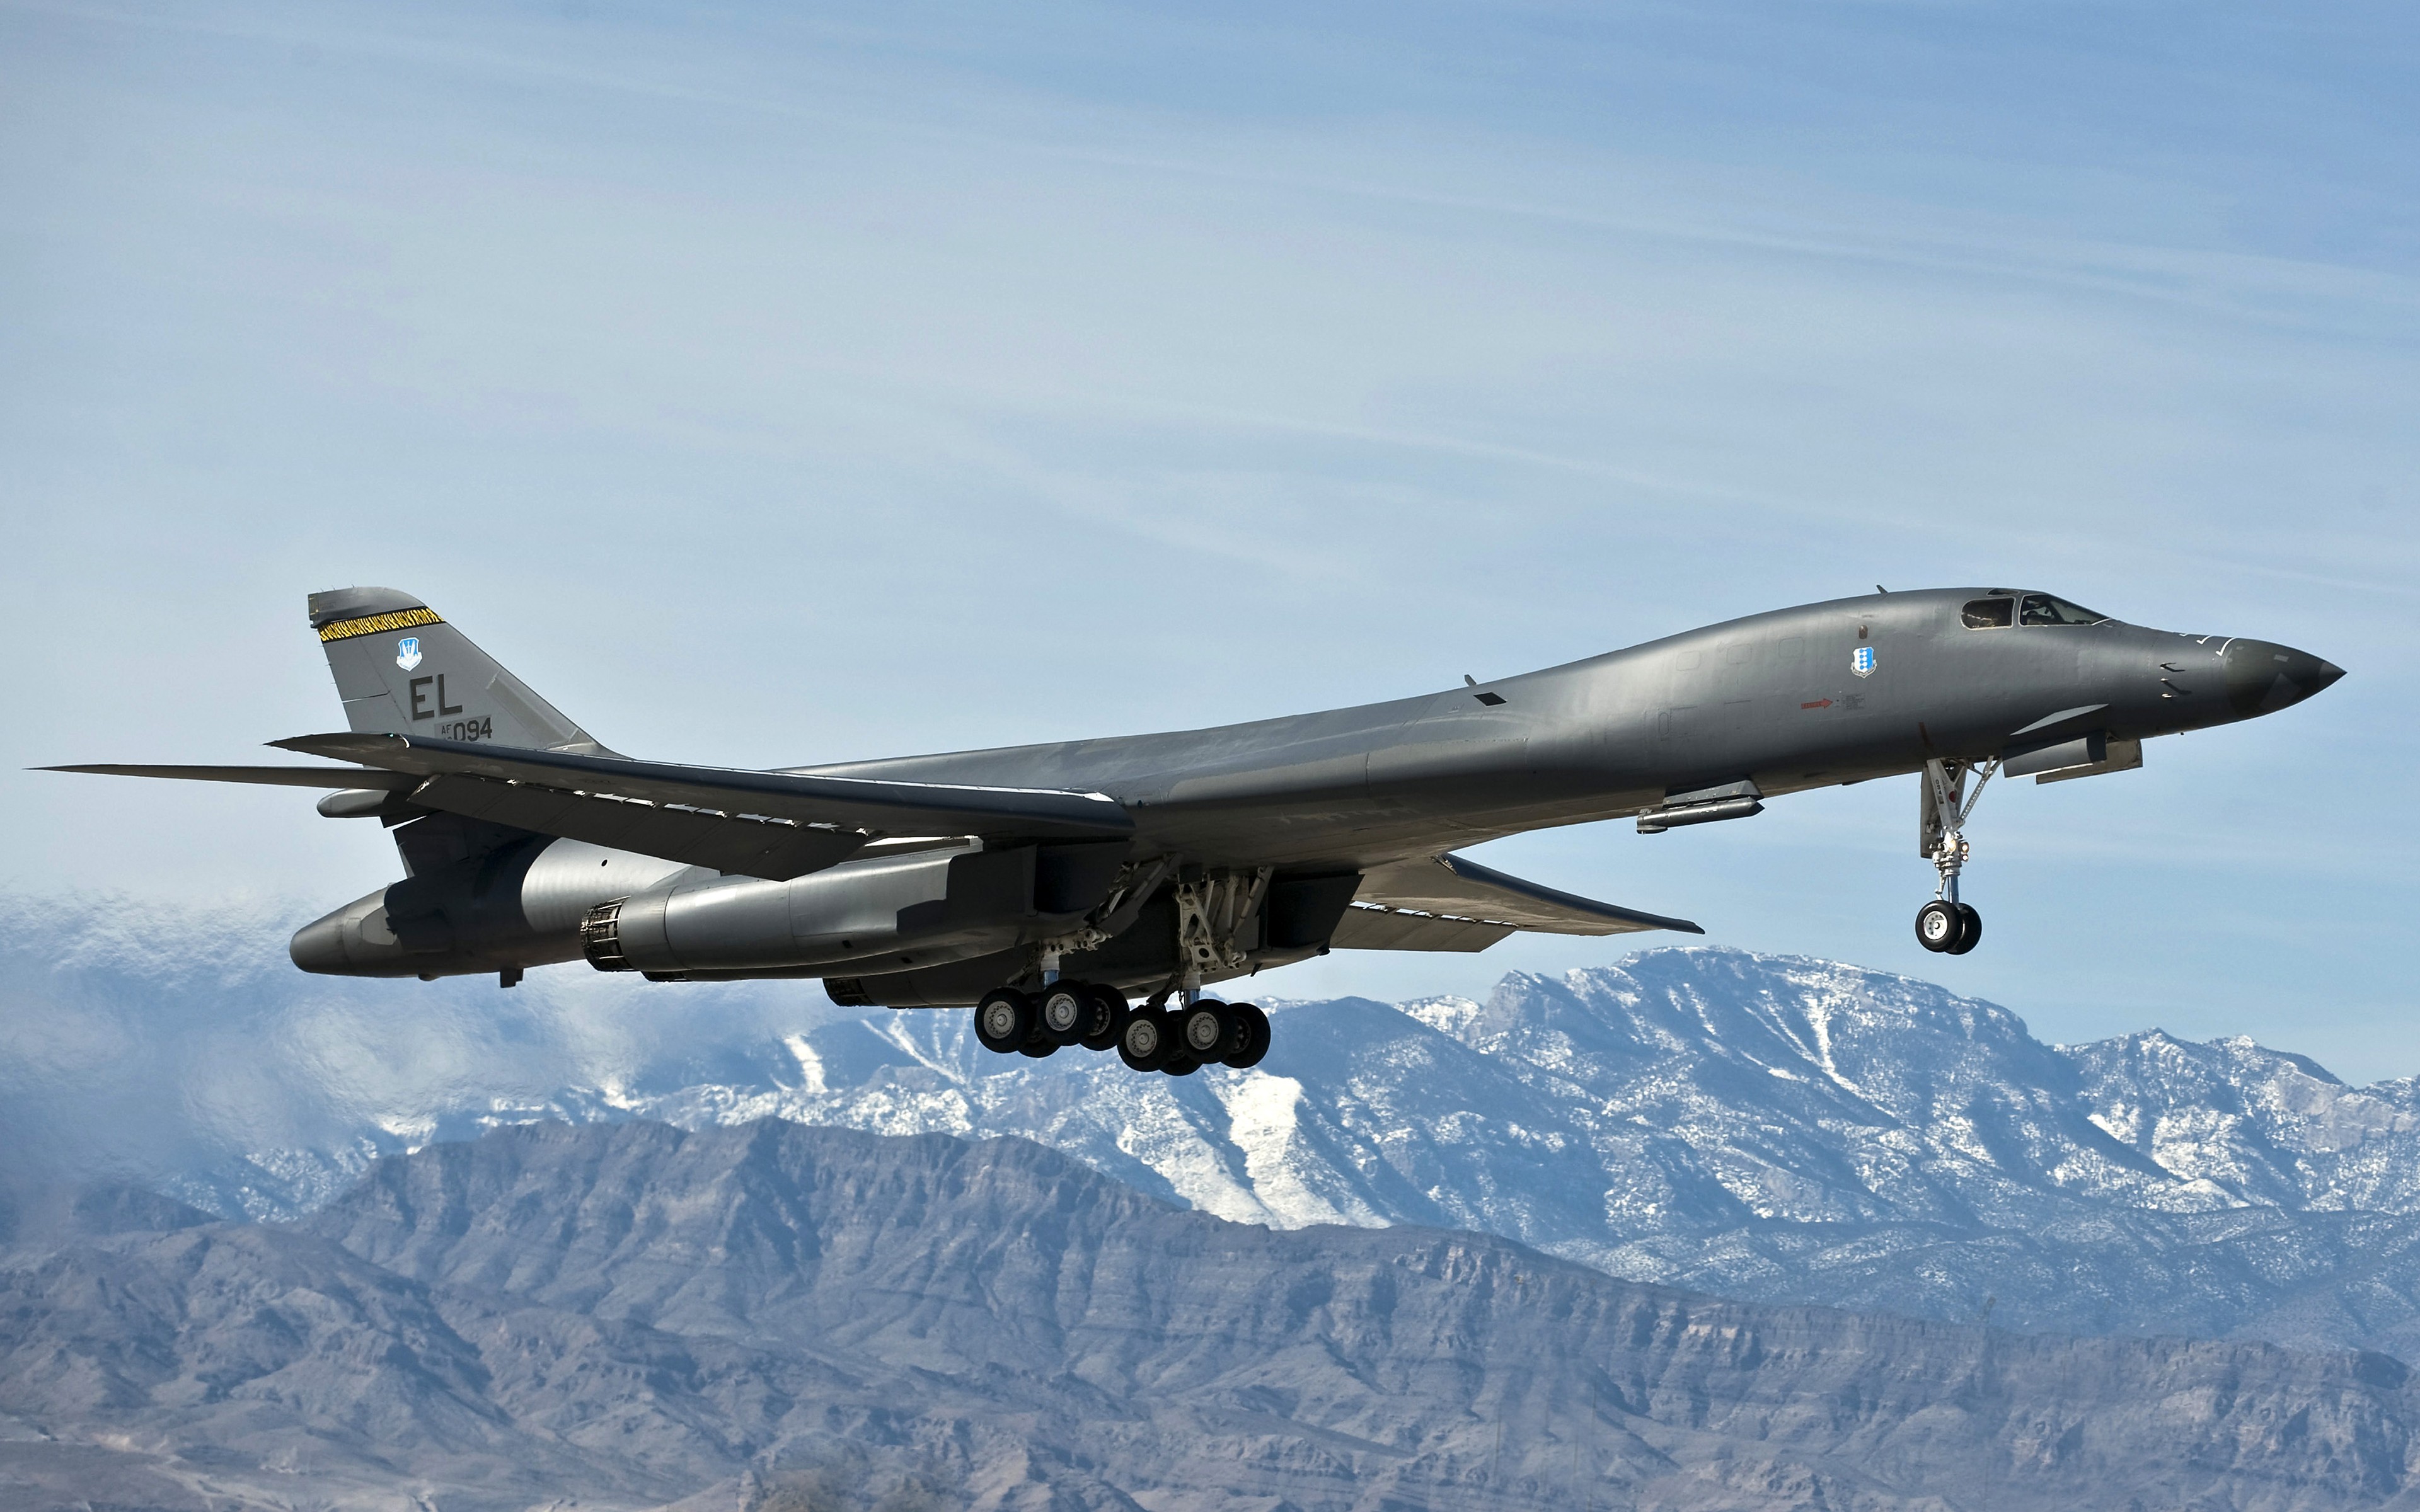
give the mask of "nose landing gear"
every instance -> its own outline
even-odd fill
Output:
[[[1935,899],[1919,909],[1915,925],[1919,945],[1935,953],[1965,954],[1980,941],[1982,926],[1978,912],[1959,898],[1959,877],[1972,850],[1962,830],[1999,764],[1995,759],[1976,764],[1935,759],[1927,762],[1923,770],[1919,834],[1919,853],[1932,860],[1939,875]],[[1979,773],[1970,795],[1965,782],[1970,772]]]

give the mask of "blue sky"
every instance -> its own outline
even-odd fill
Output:
[[[2412,960],[2420,417],[2420,35],[2407,8],[2161,6],[1267,7],[478,8],[0,6],[0,620],[12,653],[0,663],[0,886],[320,911],[393,879],[393,852],[371,826],[318,820],[294,794],[108,784],[14,770],[55,760],[256,760],[258,742],[339,722],[302,595],[353,581],[416,591],[613,746],[668,759],[761,765],[1217,722],[1405,694],[1569,659],[1737,614],[1868,589],[1985,581],[2044,587],[2138,624],[2284,640],[2350,670],[2323,699],[2252,727],[2154,743],[2141,773],[1992,795],[1978,812],[1968,893],[1991,920],[1983,949],[1953,962],[1916,949],[1913,781],[1794,797],[1755,821],[1646,839],[1608,825],[1502,841],[1481,858],[1559,886],[1704,921],[1715,941],[1909,970],[2009,1005],[2045,1037],[2249,1033],[2361,1079],[2420,1072]],[[1621,944],[1542,938],[1466,959],[1343,953],[1267,981],[1281,995],[1480,991],[1504,970],[1602,963]]]

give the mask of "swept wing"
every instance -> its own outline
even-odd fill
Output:
[[[81,764],[42,767],[39,770],[267,785],[312,787],[338,790],[408,791],[417,780],[405,773],[331,767],[101,764]]]
[[[885,835],[973,835],[995,841],[1123,839],[1134,826],[1122,807],[1105,795],[1048,790],[943,785],[711,768],[391,734],[342,733],[274,741],[279,748],[364,764],[368,769],[85,765],[60,769],[111,774],[403,792],[418,806],[515,827],[770,880],[785,880],[831,866]]]

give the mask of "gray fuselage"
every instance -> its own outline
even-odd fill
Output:
[[[1975,762],[2000,756],[2017,741],[2087,728],[2133,740],[2239,720],[2288,705],[2335,680],[2336,668],[2272,642],[2153,630],[2117,622],[1968,628],[1962,606],[2006,591],[1975,587],[1859,596],[1752,615],[1541,671],[1388,702],[1221,727],[799,768],[815,774],[1100,791],[1129,808],[1145,845],[1214,866],[1329,864],[1357,867],[1539,828],[1629,815],[1679,795],[1746,779],[1768,796],[1916,771],[1934,757]],[[1857,675],[1858,648],[1871,652],[1870,671]]]
[[[970,1003],[1002,983],[1039,984],[1059,969],[1125,991],[1162,992],[1343,949],[1477,949],[1517,929],[1588,934],[1697,926],[1502,876],[1453,852],[1516,832],[1637,814],[1642,831],[1750,815],[1772,796],[1922,770],[1957,791],[1981,763],[2051,779],[2130,768],[2144,738],[2254,717],[2302,701],[2342,674],[2315,656],[2265,641],[2151,630],[2110,620],[2045,594],[1978,588],[1876,594],[1761,613],[1533,673],[1388,702],[1215,728],[806,767],[773,776],[650,765],[607,752],[414,601],[387,589],[339,594],[331,663],[368,760],[437,762],[340,806],[390,815],[412,875],[303,928],[294,959],[310,971],[425,977],[576,960],[664,979],[821,976],[840,1001],[900,1006]],[[937,816],[920,828],[810,806],[785,828],[749,818],[751,804],[845,802],[853,793]],[[1940,843],[1941,805],[1930,798],[1923,853],[1936,858],[1952,908],[1958,846]],[[422,702],[483,738],[421,736]],[[987,828],[950,827],[967,810]]]

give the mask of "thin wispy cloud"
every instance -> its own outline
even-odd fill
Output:
[[[421,594],[614,745],[664,757],[769,764],[1200,724],[1384,697],[1580,656],[1779,604],[1937,582],[2039,583],[2129,620],[2307,644],[2352,671],[2326,700],[2246,731],[2159,744],[2145,773],[1988,803],[1977,836],[1996,932],[1956,985],[2008,1000],[2057,1038],[2114,1033],[2112,982],[2313,1051],[2307,999],[2392,1000],[2420,896],[2402,768],[2420,686],[2407,619],[2420,564],[2420,274],[2414,61],[2391,7],[2298,17],[2248,8],[1317,8],[1184,15],[1117,6],[843,9],[0,7],[9,83],[0,165],[0,500],[8,510],[8,761],[228,759],[339,717],[298,611],[309,589],[383,580]],[[1709,923],[1725,941],[1937,972],[1903,922],[1931,878],[1913,852],[1911,795],[1875,786],[1798,798],[1730,837],[1582,829],[1497,846],[1527,875]],[[273,795],[129,791],[0,774],[8,886],[349,898],[394,875],[384,839]],[[1503,969],[1602,960],[1592,945],[1521,942],[1470,963],[1339,954],[1283,984],[1289,995],[1478,990]],[[2420,1030],[2362,1031],[2362,1054],[2420,1070]],[[2273,921],[2251,945],[2224,921],[2246,906]]]

